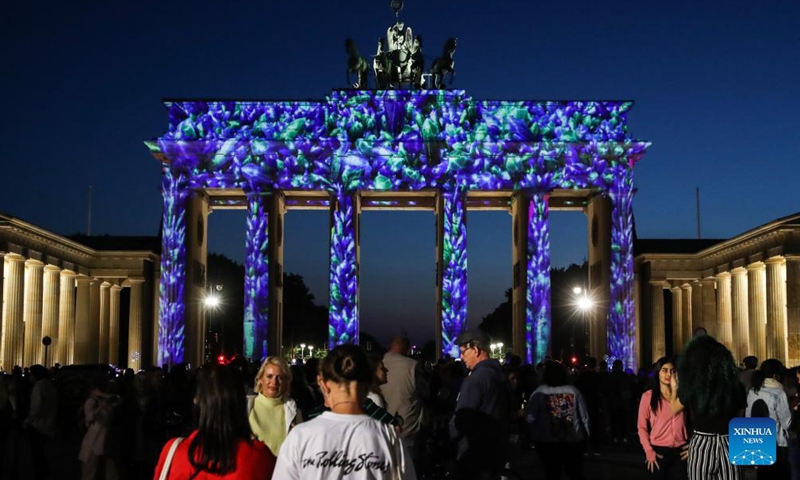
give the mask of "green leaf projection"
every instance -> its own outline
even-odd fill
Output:
[[[631,102],[554,102],[473,100],[460,90],[373,91],[337,90],[321,101],[295,102],[264,102],[210,101],[168,102],[169,130],[152,146],[168,166],[170,176],[185,178],[186,189],[241,189],[256,194],[287,190],[326,191],[331,197],[330,344],[357,341],[358,323],[354,195],[361,190],[396,191],[436,190],[444,196],[450,227],[442,261],[448,281],[443,282],[442,353],[453,354],[452,338],[466,326],[466,233],[461,231],[466,204],[459,199],[471,191],[521,190],[545,193],[555,189],[594,189],[612,197],[614,203],[614,240],[620,254],[613,256],[611,296],[621,304],[609,317],[609,352],[623,359],[632,348],[632,267],[630,263],[630,199],[633,189],[630,172],[648,145],[632,139],[626,125]],[[536,203],[530,211],[539,212],[529,236],[536,243],[529,246],[528,275],[529,282],[527,322],[534,336],[527,339],[527,359],[549,342],[549,283],[543,270],[549,265],[548,212]],[[160,326],[166,332],[177,332],[184,326],[182,295],[163,296]],[[267,265],[267,258],[260,259],[260,231],[270,219],[248,218],[247,256],[257,265]],[[268,296],[269,273],[256,266],[247,269],[248,285],[260,285],[257,296]],[[259,329],[266,329],[266,301],[248,299]],[[182,211],[174,190],[164,188],[164,202],[179,215]],[[184,239],[164,235],[164,255],[172,255]],[[256,345],[255,333],[248,333],[245,345]],[[160,337],[160,350],[166,347],[168,333]],[[453,255],[456,243],[460,254]]]

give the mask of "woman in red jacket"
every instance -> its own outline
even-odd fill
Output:
[[[163,448],[153,479],[185,480],[228,479],[271,479],[276,459],[263,443],[252,439],[246,411],[246,401],[244,385],[237,371],[230,366],[206,365],[199,373],[197,393],[194,400],[199,410],[198,428],[185,439],[171,439]],[[175,450],[170,461],[170,450]],[[162,474],[162,470],[166,470],[166,475]]]

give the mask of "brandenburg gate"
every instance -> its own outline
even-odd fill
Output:
[[[627,114],[633,103],[609,101],[558,102],[473,100],[462,90],[389,89],[381,90],[335,90],[322,101],[167,101],[169,130],[147,146],[162,164],[163,215],[158,354],[159,363],[202,362],[205,326],[202,304],[206,285],[207,215],[214,209],[247,209],[246,225],[244,352],[253,361],[281,351],[284,217],[292,209],[326,209],[330,211],[330,250],[329,345],[359,341],[359,215],[368,209],[420,209],[434,211],[437,221],[437,352],[457,356],[456,336],[467,327],[467,256],[466,213],[468,209],[508,210],[513,215],[513,350],[529,362],[541,361],[549,352],[551,329],[549,212],[568,209],[585,211],[589,220],[590,287],[596,298],[605,299],[590,326],[592,355],[621,358],[626,366],[636,365],[633,256],[633,169],[648,145],[632,139],[627,127]]]

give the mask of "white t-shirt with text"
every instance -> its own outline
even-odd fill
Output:
[[[393,427],[364,415],[349,415],[326,412],[312,420],[298,425],[292,429],[281,448],[273,478],[291,480],[332,480],[336,479],[371,480],[416,480],[413,465]]]

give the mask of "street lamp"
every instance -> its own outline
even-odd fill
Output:
[[[305,361],[305,353],[306,345],[307,344],[303,343],[299,346],[301,346],[301,360],[304,361]]]
[[[209,285],[208,290],[203,300],[203,303],[207,312],[207,332],[214,333],[212,329],[212,314],[218,310],[222,306],[221,292],[223,289],[223,285],[218,284],[216,285]],[[218,332],[216,332],[216,340],[217,346],[221,345],[221,334],[222,330],[220,327]],[[207,339],[206,344],[208,349],[206,357],[207,359],[211,358],[211,349]],[[220,348],[221,352],[225,348]]]
[[[312,358],[313,358],[313,354],[314,346],[312,345],[308,345],[309,353],[309,357]]]
[[[589,352],[588,342],[589,320],[591,311],[593,310],[595,302],[586,288],[576,286],[573,288],[573,292],[577,298],[576,297],[575,306],[583,318],[583,324],[585,325],[584,346],[584,353],[587,357]],[[573,328],[573,339],[574,337],[574,326]],[[573,352],[574,350],[574,343],[573,345]]]

